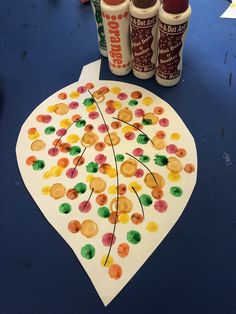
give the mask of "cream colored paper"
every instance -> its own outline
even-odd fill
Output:
[[[221,18],[229,18],[236,19],[236,1],[234,0],[232,2],[227,9],[221,16]]]
[[[22,126],[18,139],[16,148],[17,160],[22,177],[29,192],[48,221],[69,245],[72,249],[87,273],[105,306],[108,305],[138,270],[166,236],[181,215],[190,197],[196,182],[197,172],[197,155],[194,139],[183,122],[171,106],[157,96],[142,87],[120,82],[98,80],[100,61],[85,66],[78,82],[70,85],[55,93],[39,105],[30,115]],[[58,137],[56,133],[45,135],[45,129],[50,126],[55,127],[56,131],[61,128],[62,120],[68,125],[73,115],[79,114],[89,124],[93,126],[93,131],[99,138],[98,142],[104,142],[107,132],[102,133],[97,129],[104,122],[99,111],[98,105],[104,117],[111,133],[115,131],[120,140],[119,144],[114,146],[115,155],[120,154],[124,157],[123,163],[131,159],[144,176],[138,177],[137,169],[132,177],[124,176],[121,172],[122,161],[115,162],[112,147],[107,145],[103,151],[99,152],[95,150],[94,146],[87,147],[83,156],[85,160],[84,164],[76,167],[78,174],[75,178],[71,178],[66,175],[68,168],[74,168],[73,160],[77,156],[72,156],[68,153],[59,151],[58,155],[53,157],[48,154],[49,148],[63,148],[57,143]],[[102,238],[105,233],[112,233],[114,225],[109,222],[108,218],[103,218],[98,215],[99,206],[96,201],[97,194],[93,192],[90,200],[91,210],[87,213],[78,209],[79,204],[83,201],[87,201],[91,194],[90,182],[94,182],[91,176],[103,179],[106,184],[106,189],[102,193],[107,195],[108,201],[105,205],[110,211],[110,205],[116,194],[117,177],[112,169],[116,169],[117,164],[119,184],[126,185],[127,190],[124,195],[132,205],[132,211],[123,213],[131,208],[126,204],[123,208],[119,207],[119,217],[121,221],[116,224],[115,234],[116,240],[111,249],[109,261],[105,268],[101,258],[108,255],[109,246],[104,246]],[[167,210],[159,209],[160,201],[152,196],[152,189],[144,182],[149,170],[162,176],[164,180],[163,195],[161,200],[166,202],[168,206]],[[62,184],[66,190],[71,189],[79,182],[86,184],[87,188],[86,192],[78,195],[77,199],[71,200],[65,195],[57,200],[51,197],[52,188],[56,184]],[[81,230],[76,233],[69,232],[68,225],[73,220],[78,220],[85,227],[85,220],[92,220],[98,228],[98,233],[90,238],[82,234]],[[84,127],[79,128],[73,123],[69,128],[66,135],[61,138],[62,143],[77,139],[71,146],[79,146],[82,152],[84,148],[82,139],[85,132]],[[88,173],[86,165],[95,161],[98,154],[103,154],[111,168],[107,173]],[[128,120],[130,112],[134,115],[129,124],[139,123],[143,126],[141,131],[131,127],[127,123],[121,122],[121,127],[117,129],[112,128],[111,124],[123,108],[128,108],[128,114],[122,115],[123,119]],[[95,87],[90,89],[97,101],[92,106],[84,107],[84,100],[91,97],[88,90],[80,88],[91,81]],[[95,248],[95,256],[88,260],[81,255],[81,248],[89,244]],[[150,161],[141,163],[135,159],[142,160],[143,156],[130,157],[136,148],[141,148]],[[127,238],[132,230],[138,232],[141,236],[141,241],[136,244],[131,244]],[[129,254],[125,257],[121,257],[117,250],[121,243],[129,244]],[[137,144],[137,138],[145,133],[159,149],[155,148],[150,140],[145,144]],[[165,156],[168,161],[167,165],[160,166],[155,163],[156,155]],[[135,225],[134,213],[142,214],[142,207],[144,211],[144,219],[142,223]],[[61,213],[59,209],[64,202],[72,206],[69,213]],[[60,158],[68,158],[69,164],[65,169],[58,165]],[[99,117],[95,119],[87,118],[91,109],[99,113]],[[147,118],[144,122],[142,117],[136,117],[139,108],[145,112]],[[61,103],[66,104],[61,107],[67,109],[68,113],[61,115],[57,105]],[[77,109],[68,109],[69,105],[72,101],[80,103]],[[174,187],[181,188],[174,191],[183,195],[173,196],[169,190]],[[41,165],[39,159],[45,163],[43,170],[36,170],[32,168]],[[115,112],[111,114],[105,112],[108,106],[115,107]],[[43,122],[42,115],[51,116],[51,121],[45,117]],[[151,199],[152,205],[146,206],[146,202]],[[79,86],[81,94],[75,94]],[[116,277],[121,277],[116,279],[110,277],[109,273]],[[57,98],[59,94],[63,98],[66,94],[66,99]],[[128,136],[136,138],[127,141]],[[45,146],[41,142],[34,143],[38,140],[43,141]],[[142,199],[142,206],[137,196]],[[114,263],[109,263],[112,256]],[[172,162],[177,159],[177,164]],[[135,187],[136,195],[132,187]],[[170,171],[168,167],[176,172]],[[148,198],[141,195],[148,195]]]

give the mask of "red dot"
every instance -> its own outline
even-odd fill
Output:
[[[128,16],[128,12],[126,11],[123,16],[126,17]]]
[[[121,20],[122,19],[122,15],[120,15],[122,14],[118,15],[118,19]]]
[[[112,20],[116,20],[116,16],[114,15],[112,15],[111,18]]]
[[[110,17],[107,13],[106,15],[106,18],[109,19],[110,19]]]

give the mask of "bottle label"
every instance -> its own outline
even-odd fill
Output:
[[[149,72],[155,69],[155,64],[152,60],[153,54],[153,47],[152,46],[154,37],[153,36],[153,30],[156,23],[156,16],[149,18],[143,19],[137,18],[133,16],[130,16],[131,38],[132,45],[133,65],[134,69],[140,72]]]
[[[183,23],[178,25],[170,25],[166,24],[159,20],[159,32],[158,55],[157,76],[163,79],[168,80],[174,79],[180,76],[180,69],[177,68],[181,59],[180,55],[180,51],[183,45],[183,40],[182,42],[183,35],[187,29],[188,22]]]
[[[102,50],[107,50],[105,36],[103,24],[101,9],[100,4],[100,0],[91,0],[93,4],[95,9],[95,13],[94,13],[97,24],[97,28],[99,39],[99,45]]]

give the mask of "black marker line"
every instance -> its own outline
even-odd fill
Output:
[[[115,151],[111,136],[106,121],[98,103],[90,91],[89,89],[88,91],[89,93],[94,100],[100,113],[104,123],[106,127],[107,133],[109,137],[112,149],[115,165],[117,175],[116,180],[117,197],[116,208],[116,216],[112,234],[111,243],[109,249],[104,265],[105,266],[107,262],[110,255],[111,250],[115,233],[117,222],[118,215],[119,199],[118,187],[119,185],[118,166],[117,164]]]
[[[127,155],[133,158],[144,166],[149,172],[152,176],[158,188],[158,184],[154,175],[150,169],[142,162],[139,160],[134,156],[128,153],[124,153]]]
[[[76,168],[78,165],[83,155],[87,148],[85,147],[81,155],[80,156],[80,157],[76,163],[76,164],[72,172],[71,177],[72,178]]]
[[[112,118],[116,120],[117,120],[126,124],[133,127],[139,131],[144,135],[151,141],[154,146],[155,146],[154,141],[153,143],[152,139],[148,138],[150,137],[140,129],[137,127],[121,119],[114,117]]]
[[[143,218],[145,217],[144,213],[144,209],[140,198],[137,192],[133,186],[132,187],[132,188],[138,199],[142,210]]]
[[[91,198],[94,191],[94,188],[92,188],[91,192],[88,199],[84,205],[81,211],[82,213],[84,209],[87,205]]]

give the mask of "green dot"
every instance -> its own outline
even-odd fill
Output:
[[[117,154],[116,156],[116,160],[117,162],[121,162],[125,159],[124,155],[120,154]]]
[[[68,214],[71,210],[72,209],[70,204],[68,203],[62,203],[59,207],[59,211],[64,214]]]
[[[99,210],[97,212],[100,217],[105,218],[106,218],[110,216],[110,212],[109,208],[108,208],[104,206],[97,209]]]
[[[136,100],[130,100],[128,104],[130,106],[134,106],[138,105],[138,101]]]
[[[88,260],[93,258],[95,254],[95,250],[94,246],[91,245],[91,244],[87,244],[81,248],[81,254],[85,259],[89,259]]]
[[[70,149],[69,153],[71,156],[75,156],[79,154],[80,154],[81,150],[82,149],[78,146],[72,146]]]
[[[75,123],[75,126],[78,128],[84,127],[86,125],[86,121],[82,119],[81,119]]]
[[[150,119],[145,119],[145,117],[142,121],[142,124],[145,125],[152,125],[152,120]]]
[[[141,155],[139,159],[141,162],[146,163],[150,161],[150,157],[146,155]]]
[[[137,142],[140,144],[147,144],[149,140],[149,139],[146,135],[142,134],[139,134],[137,138]]]
[[[86,165],[86,169],[88,173],[96,173],[98,170],[98,164],[94,162],[90,162],[90,163]]]
[[[53,134],[55,131],[56,130],[54,126],[50,126],[48,127],[44,130],[44,133],[47,135]]]
[[[94,99],[92,98],[86,98],[83,102],[83,103],[85,106],[89,106],[93,105],[94,101]]]
[[[140,197],[140,200],[143,206],[150,206],[152,203],[153,202],[151,196],[150,196],[146,194],[142,194]]]
[[[170,192],[173,196],[178,197],[179,197],[183,194],[183,190],[179,187],[178,186],[174,186],[170,188]]]
[[[127,239],[130,243],[135,244],[139,243],[141,240],[141,235],[138,231],[132,230],[128,232],[127,235]]]
[[[155,155],[155,156],[154,160],[156,165],[160,166],[164,166],[168,164],[168,158],[166,156],[162,155]]]
[[[42,170],[45,166],[45,164],[43,160],[37,160],[32,164],[33,170],[39,171],[37,170]]]
[[[86,192],[87,188],[86,184],[85,184],[81,182],[77,184],[74,186],[74,189],[78,192],[76,193],[82,194]]]

